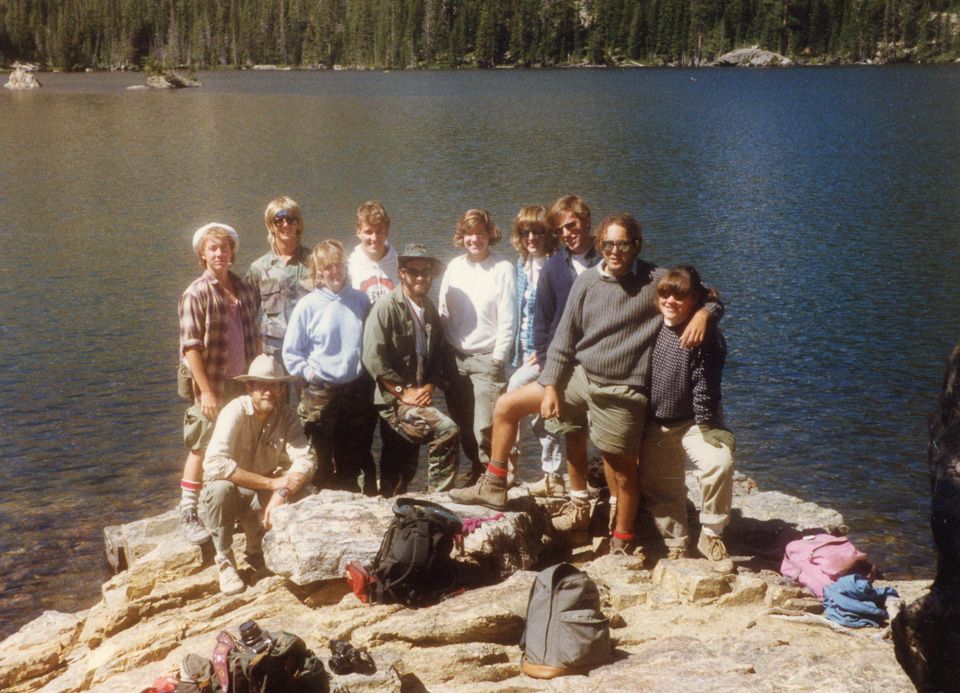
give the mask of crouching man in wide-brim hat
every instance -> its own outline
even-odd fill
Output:
[[[247,374],[234,378],[245,384],[247,392],[226,405],[219,415],[203,461],[204,486],[201,495],[202,519],[211,533],[215,549],[221,591],[225,594],[237,594],[246,588],[238,574],[232,548],[234,523],[239,520],[246,536],[247,560],[253,567],[262,564],[260,540],[265,529],[269,529],[271,511],[279,505],[293,500],[313,477],[317,467],[317,460],[301,427],[296,412],[287,403],[287,383],[295,378],[286,375],[274,359],[262,354],[253,360]]]

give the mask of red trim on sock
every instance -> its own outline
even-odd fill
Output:
[[[202,486],[202,481],[192,481],[181,479],[180,482],[180,487],[189,490],[197,491],[201,490]]]
[[[630,540],[634,538],[634,533],[630,532],[621,532],[615,529],[612,534],[613,538],[624,540]]]
[[[487,472],[497,477],[506,479],[508,475],[508,471],[506,467],[499,467],[492,462],[488,463]]]

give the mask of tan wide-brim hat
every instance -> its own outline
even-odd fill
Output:
[[[432,273],[434,278],[438,277],[443,274],[445,267],[444,263],[429,253],[425,245],[416,243],[412,243],[406,245],[402,253],[398,253],[398,264],[400,268],[404,267],[407,261],[412,260],[425,260],[431,262],[432,268]]]
[[[261,354],[252,361],[246,375],[234,376],[234,380],[243,382],[250,381],[283,382],[292,382],[296,380],[296,376],[289,375],[285,374],[282,368],[274,358],[265,354]]]

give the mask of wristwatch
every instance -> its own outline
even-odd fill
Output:
[[[277,494],[285,501],[287,498],[289,493],[289,489],[287,487],[283,487],[277,490]]]
[[[394,392],[398,395],[402,394],[403,390],[402,386],[398,384],[394,386]]]

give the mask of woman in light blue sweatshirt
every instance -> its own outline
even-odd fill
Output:
[[[373,401],[373,381],[364,371],[361,361],[363,326],[370,307],[369,297],[349,285],[346,267],[346,255],[342,244],[334,239],[318,244],[310,256],[316,289],[298,302],[291,316],[284,339],[282,354],[287,371],[305,382],[298,410],[304,430],[315,449],[319,464],[315,482],[318,488],[333,488],[375,495],[377,490],[375,469],[370,449],[376,417]]]

